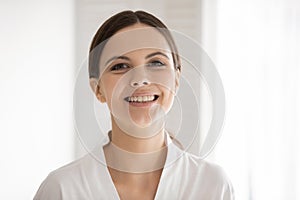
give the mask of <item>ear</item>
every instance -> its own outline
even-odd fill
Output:
[[[180,78],[181,72],[178,68],[175,72],[175,95],[176,95],[179,88],[180,82]]]
[[[90,86],[92,90],[96,96],[97,99],[102,103],[106,102],[106,99],[103,92],[102,91],[100,85],[98,84],[98,80],[94,78],[90,78],[89,80],[90,84]]]

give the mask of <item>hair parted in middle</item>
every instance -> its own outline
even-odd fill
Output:
[[[181,71],[181,64],[179,54],[173,38],[170,32],[164,23],[163,23],[157,18],[151,14],[144,11],[133,11],[127,10],[114,15],[104,22],[98,30],[95,35],[92,41],[89,52],[89,78],[99,79],[100,73],[99,65],[100,61],[100,57],[107,41],[111,37],[117,32],[122,29],[135,24],[140,23],[156,28],[165,38],[169,45],[172,52],[173,62],[175,69]]]

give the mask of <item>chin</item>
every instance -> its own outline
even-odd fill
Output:
[[[132,122],[138,126],[141,127],[147,127],[151,125],[152,124],[152,120],[151,117],[138,117],[134,116],[136,117],[131,117]]]

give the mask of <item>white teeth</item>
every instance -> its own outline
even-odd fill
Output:
[[[154,96],[153,94],[152,96],[148,96],[148,101],[153,101],[155,97]]]
[[[146,102],[153,101],[155,97],[154,95],[149,95],[151,96],[138,96],[130,97],[127,99],[131,102]]]

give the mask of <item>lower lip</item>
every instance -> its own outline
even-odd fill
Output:
[[[136,107],[148,107],[156,103],[157,102],[157,98],[155,101],[147,102],[137,103],[139,102],[129,102],[129,105]]]

